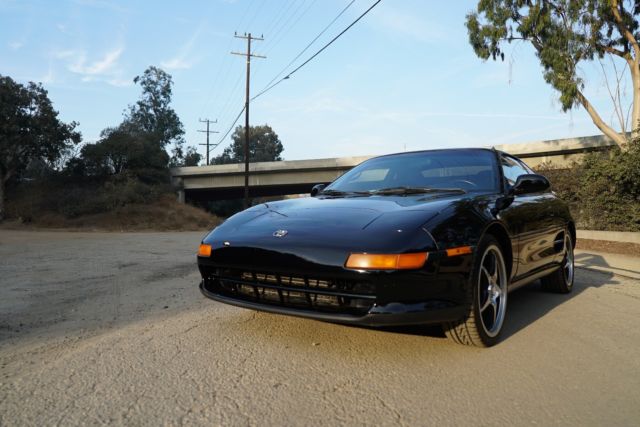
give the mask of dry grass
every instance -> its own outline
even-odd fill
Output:
[[[55,229],[109,231],[188,231],[209,230],[220,223],[221,219],[203,210],[190,205],[178,203],[172,195],[162,196],[158,201],[147,204],[130,204],[109,212],[82,216],[75,218],[67,218],[62,215],[54,213],[43,213],[26,224],[19,220],[7,221],[0,226],[4,228],[36,229],[40,228]]]

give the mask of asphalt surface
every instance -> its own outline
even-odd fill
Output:
[[[198,277],[194,253],[203,233],[89,233],[0,231],[0,426],[25,425],[131,424],[136,425],[523,425],[639,425],[640,412],[640,281],[579,269],[572,295],[545,294],[535,284],[510,294],[504,340],[492,349],[474,349],[450,343],[436,327],[372,330],[249,311],[203,299],[197,288]]]

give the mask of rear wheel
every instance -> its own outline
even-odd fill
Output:
[[[502,249],[496,239],[492,235],[488,235],[483,238],[478,246],[475,257],[474,266],[467,291],[469,304],[469,311],[464,319],[454,322],[449,322],[443,325],[446,335],[452,340],[461,344],[483,347],[488,347],[497,343],[506,316],[508,276]]]
[[[542,286],[542,290],[559,293],[570,293],[573,287],[574,277],[574,247],[570,233],[565,232],[564,243],[564,255],[561,268],[549,275],[541,279]]]

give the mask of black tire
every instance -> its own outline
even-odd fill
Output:
[[[495,345],[499,340],[506,315],[508,285],[509,279],[503,255],[503,250],[497,240],[491,235],[485,235],[479,244],[474,256],[472,273],[467,287],[468,309],[467,315],[460,321],[444,323],[443,328],[447,337],[460,344],[482,347],[489,347]]]
[[[570,293],[573,288],[575,267],[574,266],[574,253],[573,255],[574,246],[570,233],[565,232],[564,243],[564,255],[561,268],[555,271],[551,274],[541,279],[542,290],[557,293]]]

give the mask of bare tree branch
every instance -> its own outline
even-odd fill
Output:
[[[619,122],[621,132],[626,134],[626,125],[622,105],[620,93],[620,88],[621,80],[615,64],[611,58],[615,76],[615,90],[613,90],[609,81],[609,77],[603,62],[601,60],[597,60],[601,67],[604,78],[605,86],[608,92],[614,107],[614,114],[616,115]]]

